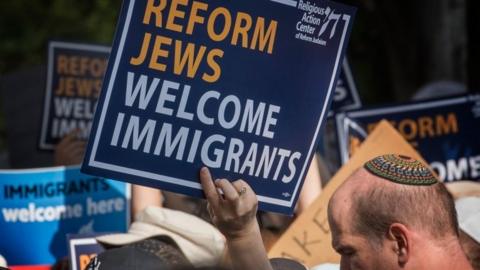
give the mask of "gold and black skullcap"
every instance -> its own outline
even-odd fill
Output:
[[[375,158],[365,163],[364,168],[374,175],[393,182],[406,185],[410,185],[425,186],[434,184],[438,182],[437,178],[433,174],[431,170],[419,161],[409,157],[400,155],[391,154],[387,155],[383,155]]]

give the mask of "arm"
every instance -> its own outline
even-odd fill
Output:
[[[200,178],[203,189],[208,202],[208,209],[213,222],[221,232],[225,235],[232,265],[234,270],[254,269],[261,270],[272,270],[262,240],[256,216],[258,202],[255,194],[248,184],[242,180],[238,180],[232,183],[225,179],[221,179],[214,182],[208,169],[204,167],[200,172]],[[217,188],[222,191],[223,195],[218,194]]]
[[[160,190],[148,187],[137,185],[132,185],[132,199],[131,203],[132,209],[132,216],[134,219],[136,215],[144,210],[148,206],[154,206],[163,207],[163,198],[162,194]]]
[[[307,209],[310,204],[320,195],[322,190],[320,173],[319,164],[317,157],[315,154],[310,165],[300,194],[298,199],[297,206],[295,213],[298,216]]]

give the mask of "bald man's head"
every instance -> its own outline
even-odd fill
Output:
[[[374,159],[366,163],[364,167],[352,174],[340,187],[331,198],[329,206],[329,218],[334,226],[340,226],[339,221],[345,217],[349,217],[350,230],[354,232],[367,237],[375,242],[380,243],[391,224],[400,223],[410,228],[430,234],[432,238],[440,240],[450,236],[458,236],[458,228],[453,199],[442,183],[438,182],[430,170],[419,162],[409,158],[395,155],[386,155]],[[344,225],[342,230],[347,230]]]

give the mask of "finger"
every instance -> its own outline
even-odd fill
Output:
[[[200,171],[200,181],[207,200],[212,207],[217,207],[219,203],[219,196],[217,192],[209,170],[205,167],[202,167]]]
[[[222,179],[215,181],[215,185],[223,191],[225,199],[231,201],[235,201],[239,199],[239,195],[238,192],[234,186],[226,179]]]

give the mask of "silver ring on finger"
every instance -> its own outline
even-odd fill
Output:
[[[238,193],[240,197],[241,196],[247,192],[247,188],[246,187],[242,187]]]

